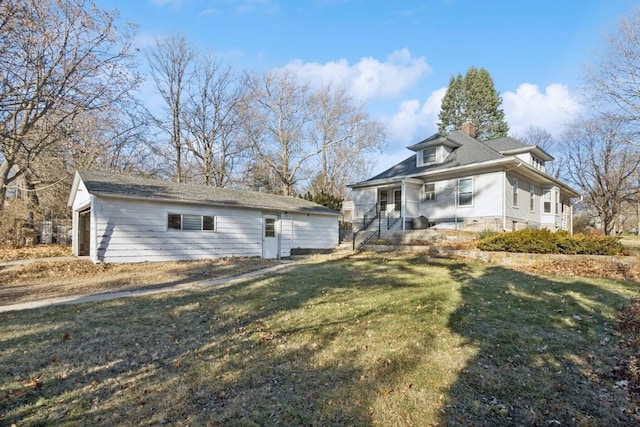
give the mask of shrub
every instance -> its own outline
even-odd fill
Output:
[[[498,234],[480,240],[477,245],[478,249],[486,251],[497,251],[552,254],[578,254],[601,255],[616,255],[623,252],[623,247],[618,237],[575,235],[571,235],[565,231],[552,232],[547,229],[538,230],[532,229],[524,229],[517,231]]]
[[[493,230],[487,229],[484,230],[479,232],[478,235],[478,239],[481,240],[491,237],[492,237],[497,234],[497,232]]]

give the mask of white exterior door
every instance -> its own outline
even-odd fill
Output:
[[[275,259],[279,257],[279,244],[278,217],[275,215],[263,215],[263,235],[262,256],[266,259]]]

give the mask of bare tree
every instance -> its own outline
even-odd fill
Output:
[[[640,193],[636,172],[640,164],[640,151],[630,147],[615,121],[611,121],[604,117],[588,119],[581,119],[575,122],[564,136],[565,144],[562,149],[566,163],[565,177],[572,184],[578,187],[584,195],[584,200],[587,210],[602,221],[605,234],[609,235],[614,231],[617,218],[625,204],[637,200]]]
[[[350,181],[361,177],[369,172],[369,157],[380,152],[382,148],[385,135],[384,129],[377,121],[370,119],[363,106],[356,104],[345,88],[334,88],[330,85],[326,85],[313,94],[311,101],[314,119],[311,137],[313,141],[315,150],[319,152],[318,172],[312,182],[311,192],[330,194],[335,196],[344,197],[345,185]]]
[[[175,34],[165,38],[157,38],[155,47],[147,52],[147,59],[151,69],[151,73],[155,86],[165,103],[165,110],[163,114],[152,110],[151,114],[157,126],[165,133],[169,135],[172,151],[170,160],[175,164],[173,176],[177,182],[184,182],[183,159],[183,126],[182,119],[185,99],[184,95],[191,81],[196,54],[195,48],[191,46],[183,34]]]
[[[223,187],[229,185],[247,147],[241,144],[241,139],[237,136],[239,123],[238,116],[238,107],[241,100],[241,90],[238,81],[229,67],[223,67],[213,58],[209,57],[205,59],[196,66],[192,83],[191,95],[185,105],[183,112],[183,120],[186,131],[185,136],[186,147],[193,158],[205,184],[217,187]]]
[[[629,17],[620,18],[616,31],[608,36],[605,47],[602,51],[598,61],[587,70],[587,89],[592,102],[600,112],[621,123],[636,136],[640,133],[640,8]]]
[[[532,125],[527,128],[522,135],[513,135],[514,138],[528,144],[537,146],[552,155],[551,151],[557,148],[556,140],[553,137],[546,129]],[[562,169],[562,158],[555,158],[552,162],[548,163],[545,168],[547,174],[558,178]]]
[[[294,195],[296,183],[303,179],[300,175],[307,160],[319,152],[311,151],[308,136],[308,129],[313,118],[309,107],[310,97],[309,85],[299,83],[287,70],[276,70],[261,76],[245,76],[245,85],[247,92],[242,108],[243,127],[247,140],[251,145],[253,154],[260,163],[268,166],[279,179],[282,186],[281,194]]]
[[[137,86],[139,79],[133,68],[131,42],[134,34],[130,26],[121,31],[116,24],[117,15],[98,9],[90,0],[4,0],[1,5],[4,16],[0,20],[2,28],[0,35],[0,175],[0,214],[4,204],[7,185],[30,171],[33,165],[43,154],[66,137],[80,115],[110,107],[118,102]]]

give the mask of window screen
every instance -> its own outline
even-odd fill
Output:
[[[168,213],[168,229],[173,230],[196,231],[215,231],[215,217],[213,216],[192,215],[186,214],[176,214]]]

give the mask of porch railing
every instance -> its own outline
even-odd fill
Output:
[[[394,208],[386,213],[387,219],[387,230],[391,229],[396,223],[400,221],[401,217],[401,211]]]
[[[378,229],[377,233],[373,233],[369,236],[367,236],[363,242],[358,246],[358,248],[362,247],[367,242],[372,239],[372,236],[376,235],[380,236],[380,226],[379,213],[377,204],[375,204],[363,215],[363,222],[361,226],[353,234],[353,238],[352,249],[356,251],[356,244],[357,236],[369,228],[370,225],[378,218]]]

